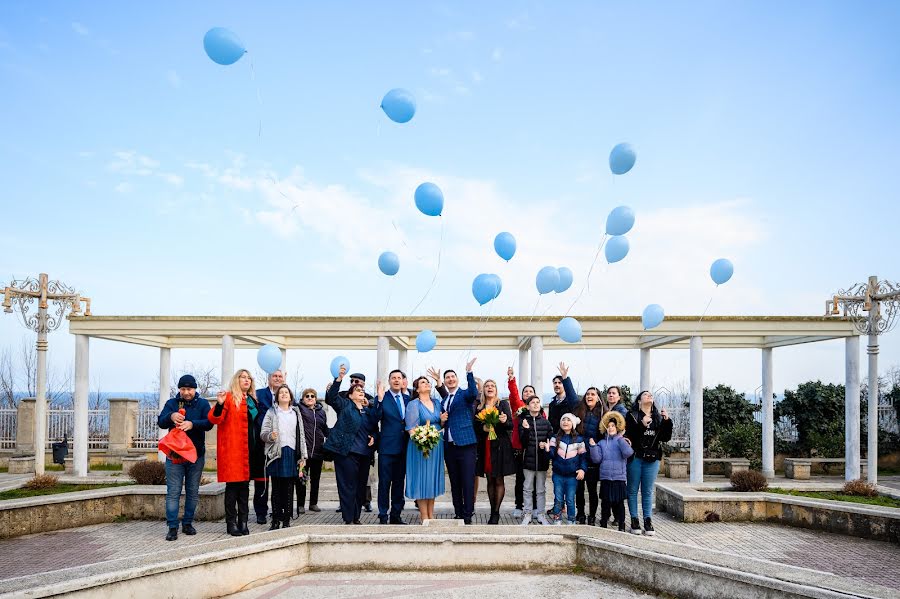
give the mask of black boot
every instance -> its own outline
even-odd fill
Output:
[[[500,516],[499,512],[491,512],[491,514],[488,523],[490,525],[495,525],[499,524]]]
[[[250,534],[248,526],[248,517],[245,515],[239,517],[239,530],[241,535],[248,535]]]
[[[600,523],[600,527],[605,528],[609,527],[608,526],[608,522],[606,521],[601,521]]]
[[[631,517],[631,533],[637,535],[641,535],[641,530],[639,520],[637,517]]]
[[[576,519],[577,523],[580,524],[585,524],[585,516],[582,514],[577,514]]]
[[[282,528],[286,528],[290,527],[290,517],[291,516],[287,515],[283,517],[281,522]]]
[[[175,527],[174,528],[170,527],[166,536],[166,541],[173,541],[177,540],[178,536],[178,529],[179,528]]]
[[[236,524],[235,520],[231,519],[226,519],[227,534],[234,536],[241,536],[242,534],[239,527]]]
[[[278,530],[280,526],[280,522],[278,518],[273,517],[271,524],[268,530]]]
[[[655,529],[653,528],[651,518],[645,518],[644,523],[644,534],[648,536],[655,536]]]
[[[618,528],[619,532],[621,532],[625,533],[626,531],[626,526],[624,521],[618,523]]]
[[[596,518],[593,516],[589,516],[587,519],[587,524],[591,526],[594,526],[596,523]]]

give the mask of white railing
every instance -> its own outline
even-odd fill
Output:
[[[74,436],[74,409],[48,409],[48,427],[47,448],[51,447],[52,443],[61,442],[65,438],[72,447]],[[109,410],[88,410],[88,449],[107,449],[109,442]]]
[[[690,433],[689,408],[682,406],[680,407],[667,407],[666,409],[669,416],[673,423],[673,432],[671,440],[667,443],[671,446],[689,447],[690,443]]]
[[[17,409],[13,408],[0,409],[0,449],[14,449],[16,444],[17,424]]]
[[[138,414],[136,432],[133,441],[133,447],[141,449],[152,449],[157,447],[159,438],[159,431],[158,420],[159,410],[156,408],[140,408]]]

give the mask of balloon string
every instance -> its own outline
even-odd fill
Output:
[[[387,311],[391,301],[394,288],[396,285],[395,280],[397,276],[392,276],[390,282],[388,283],[389,287],[389,292],[384,307],[378,320],[374,327],[369,328],[364,339],[368,339],[376,328],[383,332],[383,326]]]
[[[714,298],[717,288],[718,290],[719,285],[717,284],[710,296],[710,298],[706,305],[706,306],[701,315],[693,332],[691,333],[690,337],[695,336],[698,331],[700,326],[706,315]]]
[[[409,316],[412,316],[422,303],[427,297],[434,286],[439,272],[440,270],[442,249],[444,234],[444,223],[442,216],[438,216],[441,220],[440,238],[438,255],[437,266],[431,283],[423,296],[410,312]]]
[[[542,295],[540,294],[539,294],[536,302],[531,315],[528,322],[531,323],[537,311]]]
[[[402,246],[411,252],[419,262],[425,258],[422,255],[412,251],[412,250],[408,245],[405,240],[405,235],[400,229],[397,225],[395,220],[392,219],[391,223],[395,231]]]
[[[468,361],[472,349],[474,345],[474,342],[483,327],[488,321],[491,315],[494,303],[496,298],[490,301],[488,305],[487,315],[483,317],[483,321],[481,318],[479,324],[474,333],[470,341],[469,347],[467,349],[464,355],[465,360]]]
[[[598,246],[597,250],[593,259],[586,278],[578,295],[563,316],[568,316],[571,311],[575,306],[582,296],[586,288],[589,288],[589,282],[594,268],[604,245],[608,237],[608,234],[604,233]]]

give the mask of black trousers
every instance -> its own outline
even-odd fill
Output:
[[[404,484],[406,465],[406,454],[386,455],[379,453],[378,460],[378,501],[379,517],[383,518],[389,515],[391,519],[399,519],[405,504]]]
[[[588,492],[588,505],[589,509],[588,516],[594,518],[597,512],[599,497],[598,493],[599,471],[599,467],[587,467],[584,479],[577,482],[575,495],[577,516],[580,518],[585,516],[584,508],[585,504],[584,492],[586,487]]]
[[[296,478],[292,477],[271,477],[270,479],[272,486],[272,518],[276,521],[280,521],[289,520],[293,513],[293,490]]]
[[[460,446],[446,441],[445,446],[445,459],[450,485],[455,514],[464,518],[472,519],[474,511],[475,498],[474,493],[476,456],[477,456],[476,444]]]
[[[268,480],[260,481],[254,479],[254,493],[253,500],[254,510],[258,518],[265,518],[268,512],[269,492],[269,487]]]
[[[370,457],[352,453],[345,456],[336,455],[334,461],[335,473],[342,516],[344,523],[349,524],[360,519],[362,506],[365,502],[365,497],[370,461]]]
[[[226,518],[226,522],[237,522],[239,517],[242,520],[247,519],[249,508],[248,504],[249,498],[249,481],[241,482],[226,482],[224,501]]]
[[[298,508],[305,505],[307,486],[309,489],[309,506],[316,505],[318,500],[319,486],[323,464],[322,458],[309,458],[305,470],[306,475],[304,480],[296,479],[297,497],[297,502]]]
[[[514,450],[514,458],[516,467],[515,478],[515,485],[514,489],[515,497],[515,509],[523,509],[524,502],[523,491],[524,482],[523,459],[523,450]]]
[[[625,520],[625,509],[624,500],[613,502],[605,501],[601,501],[601,522],[605,524],[609,519],[611,511],[614,516],[614,519],[617,524],[624,524]]]

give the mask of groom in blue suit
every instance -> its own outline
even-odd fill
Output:
[[[393,370],[389,375],[389,388],[378,400],[376,411],[381,430],[378,452],[378,495],[379,523],[384,524],[407,524],[401,520],[401,514],[404,507],[404,483],[406,467],[406,453],[409,436],[405,424],[405,411],[410,398],[404,385],[405,374],[399,370]]]
[[[466,365],[467,389],[459,389],[456,372],[450,369],[444,373],[444,386],[437,389],[443,398],[442,410],[447,415],[443,425],[444,433],[445,461],[450,482],[452,498],[456,519],[464,519],[464,524],[468,525],[472,523],[475,501],[474,491],[476,456],[476,438],[473,426],[476,405],[478,401],[478,391],[472,368],[477,358],[473,358]]]

